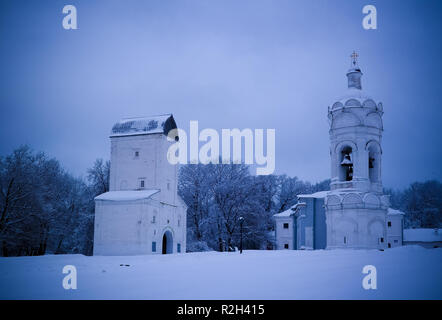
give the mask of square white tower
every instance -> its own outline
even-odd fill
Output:
[[[158,116],[124,119],[113,126],[111,136],[110,191],[95,198],[95,218],[94,255],[135,255],[155,253],[175,253],[186,252],[186,206],[177,193],[177,186],[178,166],[170,164],[167,159],[167,152],[170,145],[174,141],[167,138],[169,133],[175,134],[176,124],[172,114]]]

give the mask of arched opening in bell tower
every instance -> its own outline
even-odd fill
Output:
[[[369,178],[370,182],[375,183],[380,181],[380,153],[379,146],[373,143],[369,145],[368,150],[368,166]]]
[[[352,148],[349,146],[345,146],[341,151],[340,155],[339,164],[339,180],[342,181],[352,181],[353,179],[353,161]]]

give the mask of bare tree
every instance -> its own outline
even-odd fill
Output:
[[[88,169],[87,173],[89,173],[87,177],[90,184],[95,194],[98,195],[109,191],[110,167],[110,161],[105,161],[102,159],[96,159],[92,168]]]

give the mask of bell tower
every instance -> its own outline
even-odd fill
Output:
[[[383,129],[383,106],[364,93],[362,86],[362,72],[358,64],[358,54],[354,51],[351,55],[350,68],[346,74],[348,82],[346,93],[328,108],[331,166],[331,192],[327,195],[325,203],[327,222],[327,247],[380,248],[384,246],[386,236],[385,222],[389,201],[388,196],[383,195],[381,171],[382,150],[381,146]]]
[[[382,103],[376,103],[373,99],[366,95],[362,89],[362,73],[357,61],[358,56],[354,51],[351,57],[351,66],[347,73],[348,85],[346,94],[329,108],[328,113],[330,128],[331,180],[331,190],[346,189],[354,189],[382,194],[381,167],[381,159],[382,151],[381,144],[383,128],[382,118],[383,114],[383,108]]]

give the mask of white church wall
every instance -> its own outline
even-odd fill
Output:
[[[328,210],[326,213],[327,219],[327,248],[330,249],[343,247],[348,248],[362,249],[369,248],[385,248],[387,239],[385,224],[385,218],[386,212],[382,209],[377,210],[366,208],[355,208],[349,209]]]
[[[95,220],[94,249],[94,255],[139,255],[155,253],[162,254],[162,243],[164,232],[170,230],[173,236],[173,254],[179,250],[177,244],[180,244],[181,252],[184,253],[186,249],[186,225],[185,208],[167,205],[158,201],[150,200],[131,202],[97,201],[96,205]],[[156,252],[152,252],[152,242],[156,242]]]
[[[94,255],[135,255],[151,253],[151,245],[149,240],[153,237],[153,228],[151,228],[151,221],[153,208],[142,202],[133,203],[127,202],[117,202],[97,201],[95,213]]]
[[[173,253],[178,253],[178,243],[180,246],[180,253],[186,252],[186,209],[182,206],[172,205],[161,202],[158,205],[158,212],[155,227],[155,232],[154,238],[157,243],[157,253],[161,253],[162,238],[165,231],[169,230],[173,236]]]
[[[177,166],[170,164],[167,160],[167,150],[170,144],[162,133],[157,134],[139,135],[119,137],[111,137],[111,164],[110,187],[110,191],[119,190],[156,189],[161,189],[160,198],[163,201],[173,204],[177,201]],[[144,187],[141,186],[141,181],[144,181]]]

